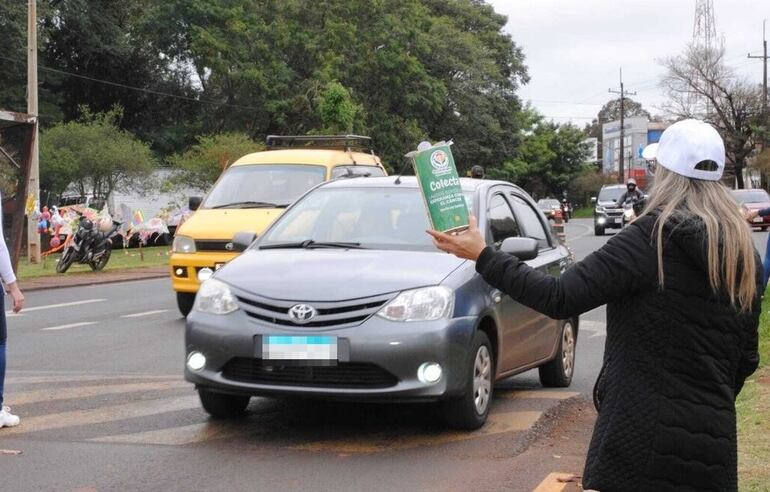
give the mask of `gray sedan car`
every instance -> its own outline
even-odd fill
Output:
[[[203,283],[187,321],[185,378],[196,385],[204,409],[214,417],[234,417],[244,412],[252,395],[298,395],[340,399],[439,402],[449,425],[469,429],[478,428],[486,421],[494,382],[537,366],[544,386],[565,387],[571,384],[579,319],[555,320],[527,308],[490,286],[475,272],[475,264],[436,250],[425,230],[429,227],[422,197],[414,177],[342,179],[319,185],[293,204],[274,224],[242,253]],[[533,267],[557,276],[569,266],[571,254],[553,238],[544,216],[524,190],[505,182],[462,178],[461,184],[467,201],[489,243],[526,261]],[[234,238],[235,247],[248,245],[253,238],[241,233]]]

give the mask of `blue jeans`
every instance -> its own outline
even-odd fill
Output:
[[[768,234],[768,238],[766,248],[763,265],[764,273],[763,294],[768,284],[768,280],[770,277],[770,234]]]
[[[2,409],[6,366],[6,351],[7,329],[5,311],[4,307],[5,303],[5,296],[3,292],[0,296],[0,409]]]

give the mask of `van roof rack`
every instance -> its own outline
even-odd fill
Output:
[[[357,135],[269,135],[266,139],[266,144],[269,149],[283,148],[305,148],[328,149],[337,149],[349,151],[356,150],[374,153],[370,137]]]

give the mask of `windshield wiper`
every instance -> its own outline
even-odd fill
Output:
[[[302,249],[325,248],[354,249],[366,249],[358,242],[321,242],[310,239],[299,242],[292,242],[263,245],[258,249]]]
[[[230,208],[286,208],[289,204],[278,204],[270,202],[256,201],[242,201],[238,202],[235,202],[209,207],[213,209]]]

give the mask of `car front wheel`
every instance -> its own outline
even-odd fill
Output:
[[[600,226],[597,224],[595,224],[595,235],[598,236],[603,236],[605,232],[605,231],[604,227]]]
[[[250,396],[233,395],[218,393],[203,389],[199,389],[198,392],[201,403],[205,411],[213,417],[221,419],[227,419],[236,418],[243,415],[249,403]]]
[[[557,353],[555,358],[547,363],[539,367],[539,375],[542,385],[548,387],[569,387],[573,377],[575,364],[576,344],[576,333],[572,321],[567,320],[562,323],[560,338]]]
[[[192,309],[194,304],[196,294],[192,293],[176,292],[177,305],[179,310],[182,315],[186,317]]]
[[[473,430],[480,428],[486,421],[493,392],[495,362],[491,345],[487,336],[484,332],[478,331],[474,335],[471,353],[472,355],[465,370],[466,380],[465,393],[461,396],[443,402],[443,412],[446,423],[451,427],[460,429]]]

